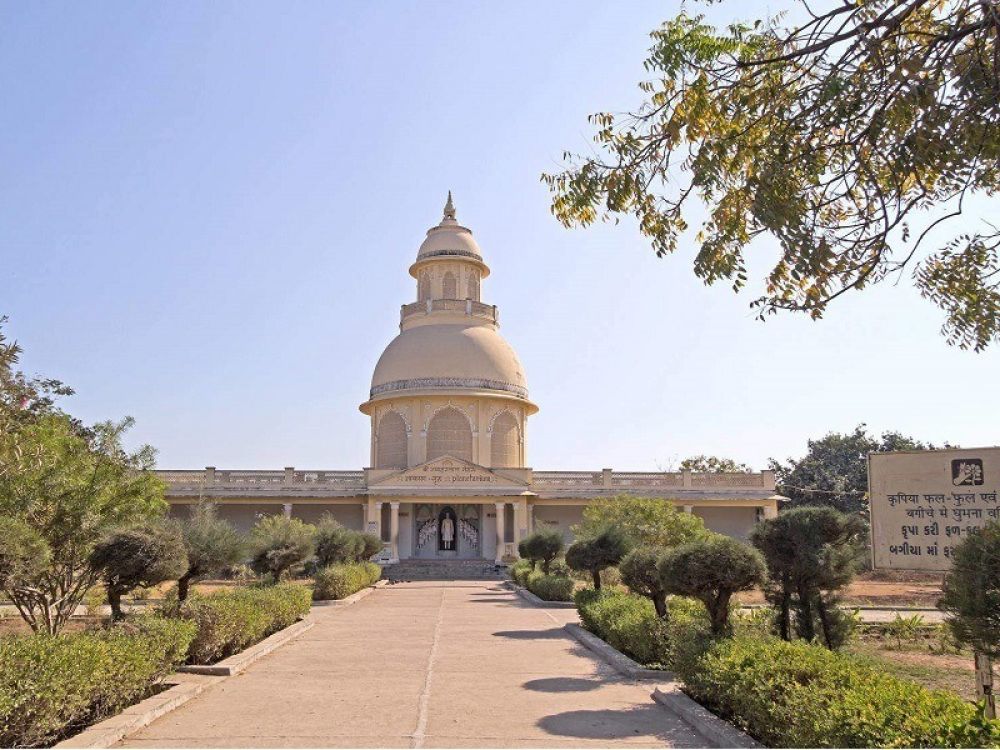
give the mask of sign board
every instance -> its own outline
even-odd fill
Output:
[[[993,521],[1000,521],[1000,447],[977,449],[950,449],[926,451],[909,451],[869,454],[868,470],[873,560],[876,569],[945,571],[950,567],[954,547],[973,530]]]
[[[374,488],[446,488],[453,489],[514,487],[523,490],[522,484],[498,475],[489,469],[461,459],[445,456],[389,476],[372,484]]]

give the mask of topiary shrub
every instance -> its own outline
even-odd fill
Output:
[[[984,720],[980,709],[951,692],[928,690],[914,682],[893,677],[877,666],[870,666],[854,658],[802,642],[789,643],[776,639],[736,638],[716,642],[703,656],[678,671],[689,695],[742,728],[769,747],[991,747],[1000,742],[1000,722]]]
[[[542,573],[549,573],[549,568],[551,564],[561,553],[564,547],[564,541],[562,535],[559,531],[543,529],[529,535],[519,542],[518,551],[521,557],[541,565]]]
[[[660,559],[657,566],[663,586],[669,593],[697,598],[703,603],[709,615],[713,633],[718,637],[730,632],[729,605],[733,593],[750,589],[764,581],[766,569],[763,558],[757,550],[735,539],[719,535],[715,535],[707,539],[693,542],[668,550]]]
[[[544,601],[572,601],[575,584],[573,580],[567,576],[563,575],[546,574],[539,571],[533,571],[527,575],[526,588]]]
[[[251,566],[257,573],[269,575],[275,584],[290,572],[294,567],[303,563],[313,555],[315,542],[315,527],[300,520],[279,515],[264,516],[256,523],[251,532],[250,543],[252,554]]]
[[[90,566],[98,573],[105,587],[113,621],[122,620],[121,599],[129,592],[137,588],[152,586],[167,580],[178,579],[188,568],[189,562],[178,524],[161,522],[113,531],[95,545],[89,559]]]
[[[792,610],[796,634],[811,642],[818,634],[829,649],[838,648],[848,639],[852,626],[850,619],[837,606],[839,593],[852,579],[864,550],[865,525],[858,517],[845,514],[829,507],[814,506],[797,508],[781,513],[775,518],[759,522],[752,533],[752,542],[764,555],[770,577],[764,593],[777,610],[778,634],[785,640],[791,639]]]
[[[585,627],[610,645],[646,666],[660,666],[666,664],[669,656],[666,623],[656,613],[652,602],[648,599],[618,591],[604,590],[589,592],[578,592],[575,599],[581,620]]]
[[[360,533],[343,527],[330,513],[324,513],[316,527],[315,538],[315,549],[316,561],[320,569],[336,564],[355,562],[362,556],[364,549],[364,542]]]
[[[649,598],[653,604],[657,615],[663,618],[667,618],[667,607],[666,603],[667,591],[661,579],[657,566],[659,558],[666,552],[664,548],[644,546],[631,551],[622,559],[619,567],[622,583],[630,589],[635,594]]]
[[[310,610],[311,591],[305,586],[287,584],[269,587],[250,587],[204,596],[192,595],[186,602],[167,605],[166,611],[173,616],[191,620],[197,624],[197,633],[190,647],[188,664],[210,664],[233,654],[292,624]]]
[[[143,616],[103,631],[56,636],[42,635],[0,637],[0,747],[32,747],[50,744],[80,728],[114,714],[145,697],[157,682],[183,662],[197,627],[191,622]]]
[[[379,565],[369,562],[349,563],[332,565],[321,569],[316,573],[312,597],[317,601],[321,600],[342,599],[375,583],[380,579],[382,570]]]
[[[627,537],[614,527],[607,527],[591,538],[578,540],[571,545],[566,553],[566,564],[573,570],[590,572],[595,590],[601,590],[601,572],[610,567],[617,565],[627,553],[631,545]]]

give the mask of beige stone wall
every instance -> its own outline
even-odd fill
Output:
[[[362,531],[364,526],[363,519],[363,507],[359,504],[354,505],[332,504],[327,505],[301,504],[293,504],[292,516],[310,524],[316,524],[325,513],[331,513],[337,522],[347,528],[358,531]]]
[[[728,535],[740,539],[747,539],[757,520],[757,509],[753,507],[694,507],[693,514],[702,518],[707,528],[715,532]]]

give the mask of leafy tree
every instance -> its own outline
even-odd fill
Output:
[[[360,555],[357,561],[362,562],[367,561],[383,549],[383,541],[379,535],[367,533],[360,533],[362,545]]]
[[[747,473],[752,472],[752,468],[748,465],[728,458],[704,455],[696,455],[683,460],[679,466],[680,470],[702,473]]]
[[[659,559],[665,552],[665,548],[647,547],[639,547],[628,553],[622,560],[619,566],[622,582],[634,593],[651,599],[658,616],[665,619],[668,614],[666,599],[668,592],[664,586],[657,567]]]
[[[778,490],[791,499],[788,507],[807,505],[828,505],[843,512],[856,514],[867,512],[867,457],[870,452],[935,449],[933,444],[925,443],[897,432],[888,431],[877,437],[868,435],[866,425],[860,424],[850,433],[844,434],[831,432],[819,439],[807,441],[807,454],[799,459],[788,458],[785,464],[771,458],[769,466],[775,472]]]
[[[167,580],[178,579],[188,568],[188,559],[182,534],[178,524],[162,522],[113,531],[95,545],[90,557],[90,564],[99,574],[106,589],[113,622],[123,619],[121,604],[122,597],[136,588],[152,586]]]
[[[713,535],[709,538],[687,543],[666,551],[657,564],[663,586],[668,593],[698,598],[708,611],[712,631],[715,636],[722,636],[730,632],[729,606],[732,595],[740,591],[748,590],[764,581],[766,570],[763,558],[757,550],[733,538],[720,535]]]
[[[945,577],[942,589],[943,595],[937,606],[952,615],[948,622],[957,640],[992,658],[1000,658],[1000,522],[994,521],[970,534],[955,547],[952,560],[952,567]]]
[[[668,500],[657,498],[644,498],[624,495],[608,498],[599,498],[584,506],[582,523],[573,527],[575,538],[592,538],[608,527],[618,528],[627,538],[632,546],[653,546],[668,547],[708,536],[703,521],[697,516],[680,511]]]
[[[315,527],[293,518],[288,518],[282,515],[271,515],[260,518],[251,531],[250,542],[252,553],[251,567],[259,574],[267,574],[275,584],[282,579],[293,567],[306,561],[312,556],[315,548]]]
[[[527,536],[519,542],[518,551],[520,556],[531,561],[534,566],[540,563],[543,572],[548,575],[550,564],[562,553],[564,546],[564,541],[561,533],[555,530],[541,529]]]
[[[34,420],[44,414],[63,414],[55,406],[55,399],[60,396],[72,395],[73,390],[59,381],[54,379],[29,377],[16,368],[22,351],[21,347],[15,342],[8,342],[1,329],[7,321],[7,317],[0,317],[0,432],[6,432],[18,424]],[[73,424],[80,428],[80,424],[74,420]]]
[[[27,575],[23,556],[14,549],[21,573],[4,584],[3,591],[32,629],[55,634],[76,609],[88,589],[96,582],[99,573],[90,564],[90,553],[97,542],[111,529],[141,523],[161,515],[167,506],[163,498],[163,484],[152,472],[154,452],[148,445],[131,454],[122,447],[122,435],[133,423],[130,418],[118,423],[98,423],[84,435],[68,417],[53,412],[26,421],[12,420],[0,434],[0,516],[16,519],[33,531],[33,537],[24,535],[24,525],[14,541],[16,548],[44,557],[46,563]],[[11,552],[11,540],[0,534],[0,546],[5,556]]]
[[[181,530],[184,547],[187,555],[188,565],[178,578],[177,598],[181,603],[187,599],[191,583],[206,576],[214,575],[242,561],[246,553],[246,540],[231,523],[218,517],[216,505],[210,502],[199,502],[192,510],[190,516],[181,522]]]
[[[849,623],[837,607],[838,593],[852,580],[864,549],[865,524],[858,517],[841,513],[829,507],[817,506],[793,509],[759,523],[752,533],[753,544],[761,551],[768,566],[769,581],[764,593],[777,608],[779,633],[783,639],[790,640],[791,611],[795,612],[794,625],[799,637],[812,641],[821,632],[826,647],[838,648],[846,638]]]
[[[976,226],[964,212],[972,195],[993,196],[1000,187],[1000,66],[996,65],[1000,18],[993,0],[866,0],[834,3],[820,13],[800,1],[802,23],[785,26],[783,16],[716,29],[684,11],[650,34],[654,43],[644,64],[651,78],[639,85],[647,99],[637,111],[623,116],[601,113],[592,116],[598,153],[587,158],[567,153],[568,170],[543,177],[553,193],[552,212],[567,227],[631,214],[659,257],[673,252],[687,229],[692,201],[704,203],[709,211],[698,235],[694,272],[707,283],[725,280],[737,291],[749,284],[748,246],[761,234],[773,236],[781,249],[776,263],[762,279],[764,292],[752,303],[761,316],[783,310],[801,311],[818,319],[834,299],[914,268],[915,286],[947,314],[943,332],[950,343],[980,351],[1000,336],[1000,230],[985,221]],[[938,244],[923,258],[925,240]]]
[[[631,545],[627,537],[614,527],[609,527],[593,538],[577,540],[566,551],[566,563],[571,569],[579,571],[586,571],[591,573],[595,590],[601,590],[601,572],[607,568],[617,565],[628,552]]]
[[[318,566],[322,568],[339,563],[353,562],[359,558],[363,549],[363,542],[359,533],[346,528],[336,521],[332,514],[324,513],[316,527],[315,546],[315,552]]]

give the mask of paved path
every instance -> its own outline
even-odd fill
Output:
[[[126,747],[567,747],[612,746],[636,748],[657,746],[706,747],[706,740],[649,698],[652,685],[627,682],[566,634],[561,626],[576,617],[573,610],[535,608],[495,581],[406,583],[382,588],[357,603],[344,608],[316,608],[314,628],[236,676],[223,681],[121,744]]]

